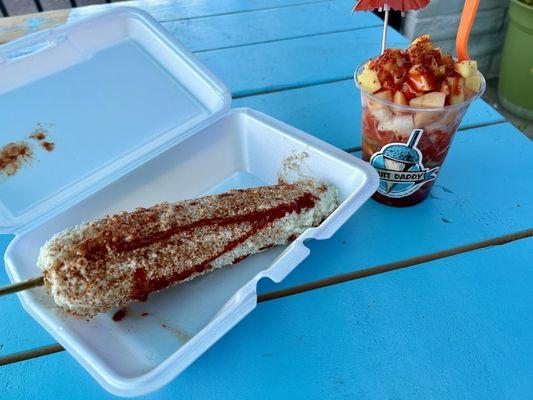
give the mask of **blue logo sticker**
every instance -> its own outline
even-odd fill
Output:
[[[370,160],[371,165],[376,169],[380,177],[380,184],[378,188],[379,193],[388,197],[395,198],[405,197],[413,193],[421,187],[425,183],[436,179],[437,174],[439,167],[429,169],[424,167],[422,154],[417,147],[417,145],[423,133],[423,129],[414,129],[411,134],[406,144],[402,143],[391,143],[386,145],[379,151],[373,154]]]

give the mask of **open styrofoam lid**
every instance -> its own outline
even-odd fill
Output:
[[[97,18],[31,35],[0,47],[0,192],[0,233],[19,233],[54,215],[193,133],[213,120],[229,108],[230,94],[223,84],[147,14],[133,8],[122,8]],[[25,154],[14,158],[5,152],[8,143],[15,143],[21,148],[29,147]]]

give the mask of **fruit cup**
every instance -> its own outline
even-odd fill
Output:
[[[439,92],[431,92],[411,100],[410,105],[402,92],[382,89],[374,93],[361,89],[362,113],[362,158],[371,163],[380,175],[380,186],[372,198],[387,205],[402,207],[417,204],[427,197],[439,173],[448,151],[455,133],[469,105],[481,95],[485,88],[485,81],[482,75],[477,71],[480,83],[477,92],[469,92],[467,98],[462,92],[460,97],[453,99],[454,105],[445,105],[446,94]],[[365,64],[359,66],[355,73],[355,82],[361,90],[357,77],[363,73]]]

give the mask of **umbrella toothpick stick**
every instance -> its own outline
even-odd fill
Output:
[[[384,18],[384,26],[382,38],[382,55],[386,48],[387,34],[390,10],[392,9],[403,12],[411,10],[416,10],[428,5],[430,0],[358,0],[353,9],[352,12],[357,11],[371,11],[377,9],[385,11]]]
[[[382,44],[381,53],[383,54],[386,48],[387,34],[388,25],[389,19],[390,7],[388,4],[384,4],[383,9],[385,14],[384,15],[384,25],[382,37]]]

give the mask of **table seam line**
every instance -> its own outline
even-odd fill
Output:
[[[41,17],[48,21],[57,14],[62,13],[68,13],[67,21],[63,23],[55,25],[53,26],[61,26],[69,23],[68,20],[72,15],[73,10],[76,14],[78,9],[79,10],[95,7],[99,9],[91,14],[84,14],[74,15],[75,18],[81,18],[83,19],[92,17],[94,15],[105,11],[101,3],[73,8],[62,8],[54,10],[48,10],[41,12],[36,12],[19,15],[15,15],[2,18],[2,21],[7,21],[8,25],[11,20],[20,19],[27,16],[26,22],[32,18]],[[267,10],[272,10],[280,8],[286,8],[306,5],[310,4],[331,3],[339,2],[342,0],[316,0],[313,1],[297,3],[286,5],[282,5],[252,9],[201,15],[195,16],[172,19],[157,19],[154,17],[158,23],[163,23],[214,17],[236,14]],[[113,7],[109,7],[107,11],[115,9]],[[140,9],[146,12],[153,16],[151,12]],[[129,7],[135,7],[133,4]]]
[[[253,9],[236,11],[213,14],[183,18],[172,19],[168,20],[164,19],[156,19],[160,24],[180,21],[193,20],[205,18],[210,18],[223,16],[237,14],[242,14],[260,11],[280,9],[287,8],[296,7],[300,7],[308,5],[318,4],[325,3],[333,3],[343,1],[341,0],[314,0],[316,1],[305,2],[286,5],[280,5],[272,7],[268,7]]]
[[[268,292],[258,296],[258,303],[272,300],[302,293],[355,280],[401,269],[415,266],[429,262],[452,257],[495,246],[504,245],[516,241],[526,239],[533,237],[533,227],[525,230],[519,231],[509,234],[468,244],[413,257],[406,259],[387,263],[354,271],[312,281],[307,283],[276,291]]]
[[[520,240],[527,239],[533,237],[533,228],[502,236],[444,250],[389,263],[367,268],[313,281],[307,283],[276,291],[268,292],[257,296],[257,303],[261,303],[312,291],[380,274],[420,265],[425,263],[456,256],[491,247],[505,245]],[[58,343],[41,346],[32,349],[0,356],[0,366],[3,366],[49,355],[66,350]]]
[[[193,51],[194,54],[202,54],[215,51],[231,49],[257,45],[263,44],[267,44],[292,40],[306,38],[310,38],[319,36],[323,36],[331,34],[344,33],[373,28],[378,28],[382,26],[382,25],[376,23],[375,25],[370,25],[363,27],[358,27],[335,30],[324,32],[319,32],[300,35],[292,36],[288,36],[283,38],[266,40],[246,43],[242,44],[231,45],[213,48],[196,50]]]

